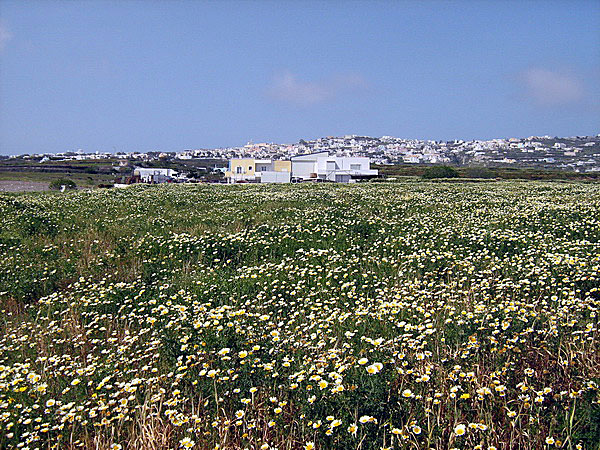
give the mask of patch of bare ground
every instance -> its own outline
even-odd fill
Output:
[[[47,191],[48,189],[48,183],[38,182],[25,181],[11,180],[0,180],[0,192],[24,192]]]

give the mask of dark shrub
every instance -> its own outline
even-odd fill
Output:
[[[482,178],[487,179],[494,178],[495,176],[494,172],[488,168],[484,167],[470,167],[465,170],[466,177],[471,178]]]
[[[49,185],[49,189],[54,190],[61,190],[63,185],[64,186],[65,186],[67,190],[77,189],[76,183],[71,180],[62,178],[52,181]]]
[[[422,177],[426,179],[443,178],[455,178],[459,176],[458,172],[453,168],[449,166],[433,166],[426,169],[422,176]]]

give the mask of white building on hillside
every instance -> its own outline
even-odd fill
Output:
[[[316,180],[338,182],[353,182],[359,179],[373,178],[378,176],[378,171],[374,169],[370,169],[370,159],[367,157],[348,157],[330,156],[327,151],[295,156],[291,157],[291,163],[292,181]]]
[[[163,183],[171,181],[176,177],[177,173],[174,169],[160,168],[142,168],[136,167],[134,170],[134,176],[138,176],[141,182],[148,183]]]

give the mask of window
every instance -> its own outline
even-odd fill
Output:
[[[359,164],[351,164],[350,167],[351,170],[361,170],[361,165]]]
[[[248,171],[252,171],[253,170],[252,166],[249,166],[248,169]]]
[[[240,166],[239,165],[236,169],[236,171],[239,175],[240,174],[242,173],[242,169],[244,169]]]

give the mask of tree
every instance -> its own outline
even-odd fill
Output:
[[[452,167],[448,166],[433,166],[426,169],[422,176],[422,177],[426,179],[443,178],[455,178],[459,176],[458,172]]]
[[[53,181],[49,184],[49,189],[52,190],[63,190],[62,186],[65,186],[65,190],[73,190],[77,188],[77,186],[75,182],[71,180],[63,178],[60,178]]]

